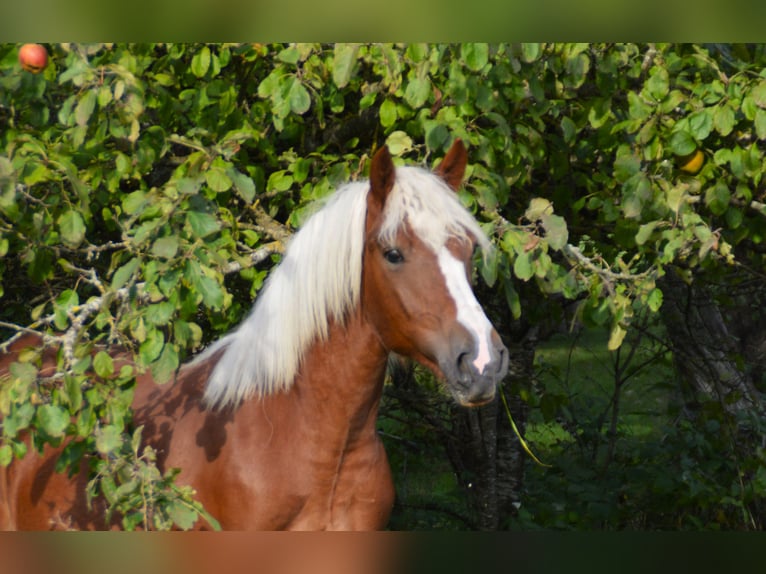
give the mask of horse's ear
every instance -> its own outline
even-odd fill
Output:
[[[436,172],[452,189],[456,191],[462,183],[467,162],[467,152],[465,147],[460,139],[456,139],[448,152],[436,170]]]
[[[373,157],[370,170],[370,187],[369,198],[375,201],[378,208],[382,210],[388,195],[393,187],[395,179],[395,168],[389,151],[387,146],[383,146],[377,151]]]

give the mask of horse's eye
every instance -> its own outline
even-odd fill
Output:
[[[401,252],[397,248],[393,248],[385,251],[383,255],[386,260],[387,261],[392,264],[399,264],[404,261],[404,257]]]

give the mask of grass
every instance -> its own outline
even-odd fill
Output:
[[[599,431],[608,432],[617,400],[616,429],[620,434],[638,437],[651,435],[667,422],[667,406],[674,386],[670,357],[645,337],[638,341],[628,338],[617,353],[607,350],[608,332],[592,329],[573,334],[558,334],[539,346],[535,357],[538,379],[531,403],[540,408],[531,408],[525,434],[528,441],[544,452],[564,443],[575,442],[577,433],[595,424]]]
[[[551,467],[545,469],[529,461],[526,469],[523,502],[518,514],[508,526],[512,528],[597,529],[626,528],[642,528],[652,521],[641,510],[643,502],[657,500],[653,493],[659,481],[666,480],[673,471],[662,466],[667,454],[662,451],[665,434],[672,425],[668,408],[677,388],[669,353],[656,342],[659,338],[630,334],[619,351],[611,352],[607,349],[608,333],[593,329],[571,334],[558,334],[539,346],[535,356],[537,380],[531,392],[525,437],[535,454]]]

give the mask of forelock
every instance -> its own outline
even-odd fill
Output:
[[[483,231],[474,218],[461,203],[458,196],[441,178],[429,171],[415,167],[399,167],[396,172],[396,180],[393,188],[387,197],[379,236],[379,240],[385,244],[393,244],[397,234],[405,223],[425,243],[436,253],[451,237],[465,240],[471,237],[486,251],[489,247],[489,241]]]

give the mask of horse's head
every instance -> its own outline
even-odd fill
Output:
[[[434,174],[417,168],[395,168],[387,148],[380,149],[372,160],[368,195],[361,305],[388,350],[416,359],[446,380],[448,388],[457,402],[466,406],[477,406],[493,399],[496,384],[508,371],[508,352],[474,296],[470,283],[472,256],[477,243],[487,249],[487,240],[473,218],[460,204],[454,191],[462,182],[467,156],[463,144],[457,140]]]

